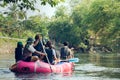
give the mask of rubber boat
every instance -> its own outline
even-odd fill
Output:
[[[74,67],[74,63],[72,62],[61,62],[55,65],[53,65],[46,63],[42,61],[39,61],[39,60],[35,62],[27,62],[20,60],[22,61],[17,62],[16,65],[17,67],[10,71],[22,73],[71,73],[73,71]],[[11,66],[12,67],[15,65]]]

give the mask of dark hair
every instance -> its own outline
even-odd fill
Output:
[[[70,44],[67,42],[62,43],[65,45],[63,46],[68,46]]]
[[[17,42],[17,47],[21,47],[22,49],[23,45],[22,42]]]
[[[43,37],[39,34],[36,34],[35,39],[36,40],[41,38],[39,37]]]
[[[27,39],[27,43],[31,43],[34,42],[34,39],[30,37]]]
[[[51,41],[47,41],[46,46],[47,47],[52,48],[53,46],[52,47],[52,42]]]

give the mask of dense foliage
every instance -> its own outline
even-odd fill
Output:
[[[34,6],[36,2],[39,2],[40,5],[46,5],[47,3],[51,5],[52,7],[57,5],[59,2],[63,1],[65,0],[0,0],[1,3],[0,6],[5,7],[3,6],[7,6],[7,5],[12,3],[17,5],[19,8],[19,9],[23,10],[24,9],[28,9],[35,10],[35,7]]]
[[[99,50],[107,52],[114,51],[119,52],[120,43],[119,45],[120,39],[120,30],[119,26],[120,20],[120,10],[119,4],[120,6],[120,1],[106,0],[87,0],[81,1],[77,0],[79,1],[71,1],[71,7],[72,5],[71,12],[73,13],[69,14],[66,14],[66,8],[65,11],[63,7],[63,9],[59,9],[59,7],[55,16],[55,18],[50,27],[51,27],[50,30],[52,30],[48,33],[51,33],[52,37],[54,37],[55,41],[60,42],[65,41],[65,40],[69,41],[71,45],[77,48],[79,48],[83,50],[81,51],[86,51],[91,50],[91,47],[99,47]],[[56,14],[58,14],[59,11],[59,15]],[[56,16],[57,15],[57,18]],[[53,34],[55,35],[52,35]]]
[[[2,36],[17,37],[21,38],[25,38],[29,36],[33,36],[37,33],[42,33],[45,37],[49,38],[57,43],[61,43],[65,41],[67,41],[71,44],[69,45],[73,47],[76,49],[78,49],[83,52],[89,51],[94,49],[91,47],[99,47],[99,50],[104,51],[111,52],[109,51],[120,52],[119,48],[120,46],[120,1],[118,0],[77,0],[75,1],[71,0],[70,5],[71,7],[69,12],[67,8],[67,7],[62,6],[58,7],[56,11],[55,16],[48,18],[45,16],[39,15],[33,16],[27,19],[26,20],[26,15],[24,11],[21,11],[18,9],[16,4],[10,7],[10,11],[4,16],[4,14],[0,14],[0,31],[1,31],[0,35]],[[43,2],[45,1],[51,1],[53,0],[41,0],[43,1],[42,4],[47,4]],[[25,0],[28,1],[30,0]],[[18,1],[20,0],[16,0]]]

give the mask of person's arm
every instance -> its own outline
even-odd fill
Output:
[[[69,59],[73,56],[71,56],[71,51],[68,47],[67,52],[67,59]]]
[[[36,53],[42,55],[47,55],[43,53],[36,50],[33,46],[34,45],[30,45],[28,49],[30,51],[33,53]]]
[[[33,52],[44,56],[47,54],[37,51]]]
[[[53,55],[56,61],[56,59],[57,59],[55,50],[53,49],[52,48]]]
[[[36,46],[39,42],[39,40],[36,40],[33,45],[34,46]]]

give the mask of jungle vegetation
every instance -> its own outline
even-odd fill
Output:
[[[37,33],[42,33],[44,37],[49,39],[53,41],[57,44],[61,43],[65,41],[68,41],[71,47],[73,47],[77,50],[79,51],[86,52],[93,50],[93,46],[99,48],[99,50],[107,52],[120,52],[120,1],[118,0],[70,0],[69,2],[70,6],[69,9],[65,6],[59,6],[56,11],[54,17],[53,15],[50,19],[46,16],[40,15],[32,16],[28,18],[26,17],[27,15],[25,11],[26,10],[30,9],[35,10],[33,2],[35,3],[36,0],[31,0],[31,2],[28,0],[5,0],[1,2],[0,6],[5,7],[3,6],[7,6],[7,4],[12,4],[9,8],[8,7],[9,11],[4,13],[0,13],[0,36],[4,36],[16,38],[26,39],[27,37],[35,35]],[[46,5],[46,3],[50,4],[53,7],[59,3],[59,1],[64,1],[62,0],[41,0],[41,4]],[[54,2],[49,2],[52,1]]]

